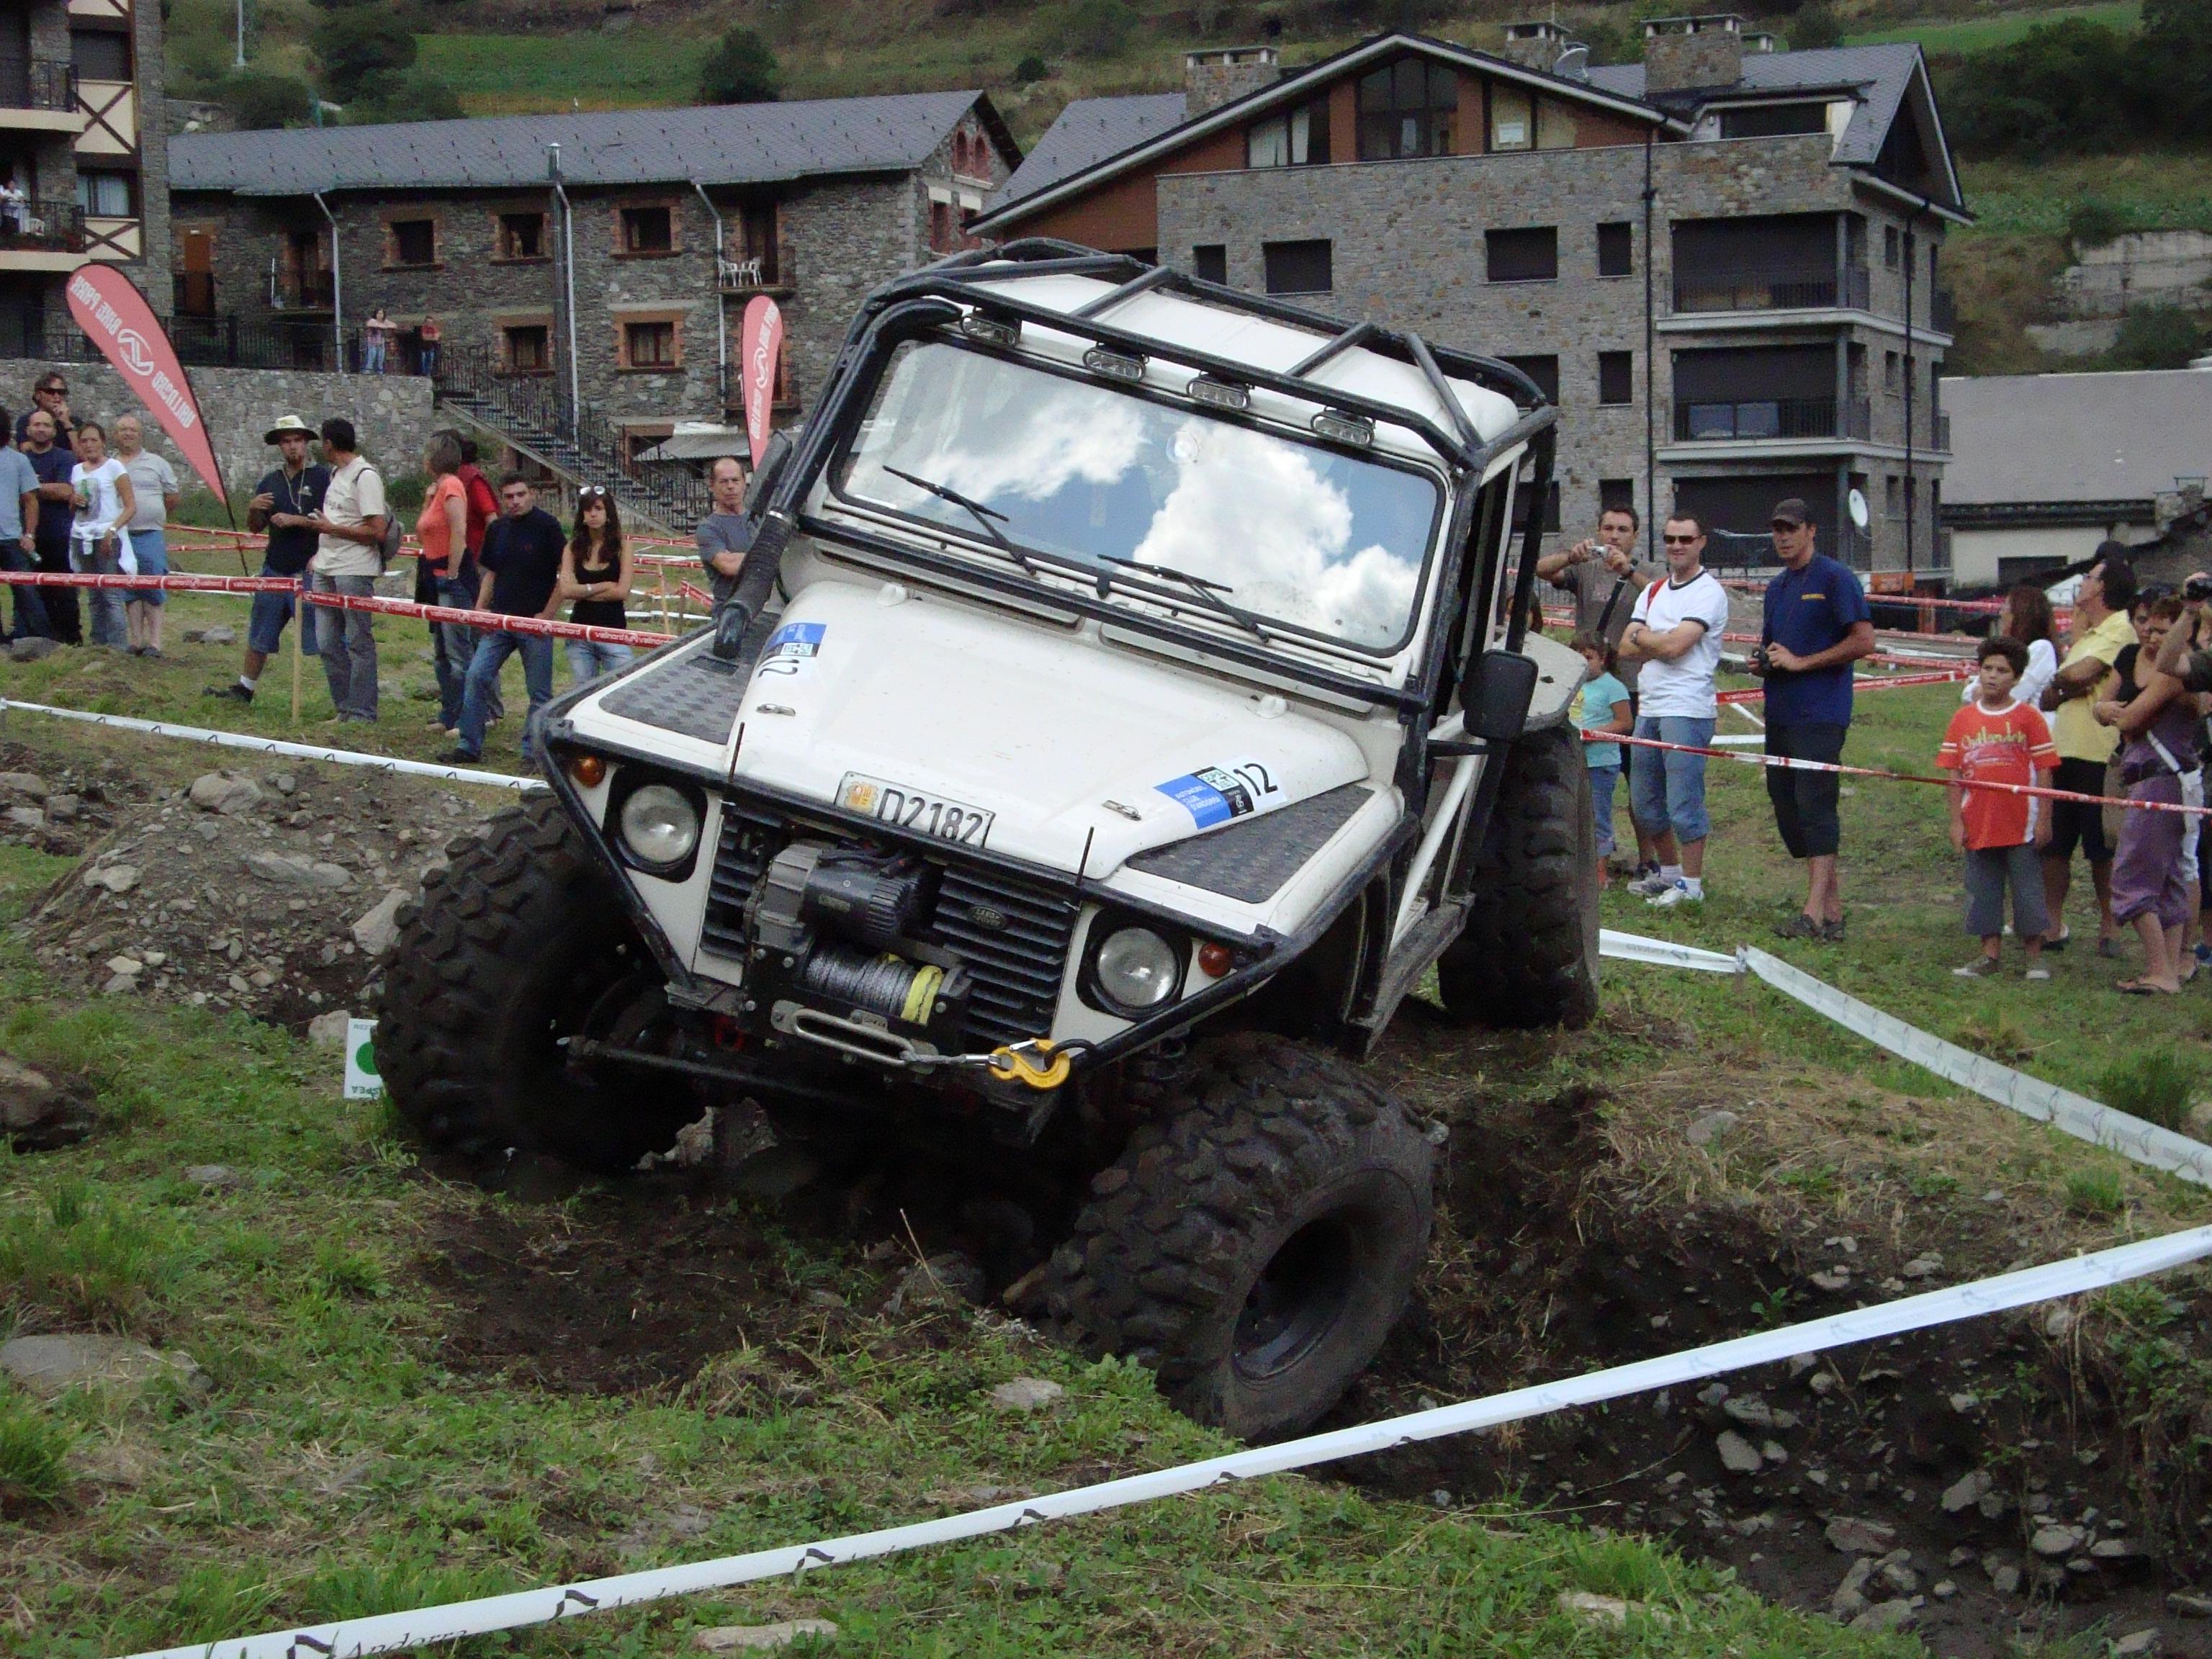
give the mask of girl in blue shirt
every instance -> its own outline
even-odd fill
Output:
[[[1633,714],[1628,689],[1613,673],[1615,653],[1601,635],[1586,631],[1575,635],[1571,643],[1588,665],[1589,677],[1577,693],[1569,710],[1571,720],[1583,732],[1626,736],[1632,729]],[[1623,750],[1620,744],[1584,739],[1583,750],[1590,781],[1597,848],[1597,882],[1602,887],[1607,882],[1607,861],[1615,848],[1613,824],[1614,793],[1622,772]]]

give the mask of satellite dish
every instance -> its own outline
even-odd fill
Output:
[[[1590,52],[1586,46],[1577,44],[1568,47],[1555,62],[1553,73],[1559,77],[1582,81],[1589,81]]]
[[[1863,532],[1869,529],[1870,522],[1870,511],[1866,497],[1861,490],[1854,488],[1848,492],[1848,513],[1853,525]]]

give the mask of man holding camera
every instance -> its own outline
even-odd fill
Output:
[[[1633,553],[1641,520],[1633,506],[1613,505],[1601,512],[1596,537],[1540,557],[1536,574],[1555,587],[1571,592],[1575,600],[1573,632],[1598,634],[1617,652],[1642,591],[1668,577],[1663,566],[1638,564]],[[1633,878],[1647,878],[1659,868],[1656,844],[1641,823],[1637,823],[1638,860]],[[1637,703],[1639,659],[1621,655],[1613,672],[1629,690],[1632,710]]]
[[[1770,528],[1781,568],[1766,586],[1761,642],[1753,661],[1753,672],[1765,678],[1766,755],[1838,764],[1852,714],[1852,664],[1877,649],[1863,587],[1847,566],[1816,551],[1816,531],[1802,499],[1791,497],[1776,505]],[[1808,894],[1802,912],[1776,929],[1783,938],[1839,942],[1845,937],[1839,884],[1839,778],[1837,773],[1769,766],[1765,776],[1778,830],[1790,856],[1807,865]]]

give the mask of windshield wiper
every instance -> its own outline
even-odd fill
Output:
[[[973,516],[985,534],[999,547],[1015,555],[1026,571],[1030,566],[994,521],[1010,522],[1009,516],[949,487],[887,465],[881,465],[882,471],[930,494],[961,507]]]
[[[1228,603],[1223,596],[1235,592],[1233,586],[1176,568],[1100,553],[1097,556],[1102,562],[1182,584],[1212,611],[1248,629],[1264,641],[1268,637],[1266,629],[1249,613]],[[1105,598],[1113,579],[1108,573],[1101,572],[1097,582],[1100,598]]]

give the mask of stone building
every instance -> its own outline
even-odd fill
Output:
[[[1936,383],[1951,323],[1938,258],[1945,228],[1967,217],[1922,58],[1914,46],[1787,52],[1725,15],[1649,23],[1643,64],[1594,70],[1553,23],[1514,25],[1503,56],[1403,33],[1387,33],[1286,76],[1267,46],[1192,55],[1184,98],[1101,99],[1073,104],[974,227],[989,238],[1052,235],[1175,264],[1200,276],[1410,327],[1450,345],[1510,359],[1555,398],[1564,414],[1548,527],[1579,538],[1606,502],[1692,508],[1746,540],[1717,539],[1715,562],[1771,558],[1764,527],[1777,499],[1802,495],[1820,525],[1822,542],[1895,585],[1943,578],[1945,544],[1936,532],[1946,443]],[[1869,504],[1869,532],[1852,527],[1852,491]]]
[[[963,228],[1020,158],[989,99],[972,91],[900,96],[277,131],[182,134],[173,139],[174,233],[185,311],[290,328],[302,360],[357,362],[361,322],[380,306],[404,331],[391,371],[416,367],[422,320],[434,315],[443,334],[442,381],[486,375],[594,405],[635,453],[684,422],[719,421],[738,406],[734,363],[743,309],[757,295],[778,301],[787,332],[777,408],[788,419],[808,406],[863,295],[880,282],[970,243]]]
[[[118,264],[138,284],[158,312],[171,305],[161,21],[156,0],[27,0],[0,14],[0,178],[22,194],[21,204],[0,201],[0,356],[40,355],[49,320],[66,324],[66,274],[90,259]]]

